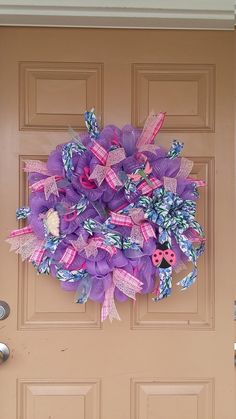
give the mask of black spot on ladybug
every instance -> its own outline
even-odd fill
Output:
[[[168,243],[166,242],[162,244],[158,243],[158,249],[164,251],[165,254],[168,255],[170,250],[168,247]],[[170,267],[171,265],[163,258],[159,266],[161,268],[166,269]],[[161,251],[160,254],[162,254]]]

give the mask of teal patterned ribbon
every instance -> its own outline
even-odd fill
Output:
[[[145,210],[145,218],[158,225],[159,235],[159,242],[162,243],[168,242],[171,246],[171,238],[173,234],[181,250],[194,265],[194,270],[178,283],[184,290],[195,282],[197,274],[197,269],[196,262],[198,258],[203,251],[205,245],[203,241],[195,247],[191,241],[184,233],[190,228],[197,232],[202,239],[204,236],[201,227],[195,220],[196,210],[196,202],[189,200],[184,200],[179,196],[161,187],[155,190],[153,197],[149,197],[145,196],[140,198],[139,205]]]
[[[82,269],[78,270],[72,270],[72,271],[61,269],[57,269],[57,277],[60,281],[67,282],[76,282],[82,279],[87,274],[86,270]]]
[[[177,140],[173,140],[173,142],[169,151],[167,155],[168,158],[173,159],[177,157],[181,154],[184,144],[185,143],[180,142]]]
[[[85,123],[91,139],[96,140],[98,139],[100,133],[96,117],[94,110],[92,107],[91,111],[88,111],[84,113]]]
[[[160,282],[159,286],[157,290],[157,294],[153,299],[153,301],[157,302],[158,301],[169,296],[171,292],[172,286],[172,267],[168,267],[170,268],[158,268],[158,270]]]
[[[74,169],[73,162],[72,158],[74,153],[82,154],[87,150],[85,146],[80,142],[76,142],[72,141],[72,142],[67,143],[63,146],[62,151],[62,159],[66,176],[70,181],[72,176]]]
[[[90,293],[92,285],[92,280],[90,276],[89,275],[85,275],[79,282],[75,295],[75,302],[81,304],[85,304],[88,300]]]
[[[51,258],[47,256],[46,255],[38,266],[33,260],[32,263],[33,265],[38,274],[44,274],[49,275],[50,273],[50,267],[52,260],[52,258]]]
[[[123,249],[123,241],[122,236],[118,233],[114,231],[105,224],[101,224],[94,220],[90,218],[88,218],[84,223],[83,225],[86,231],[91,235],[95,233],[100,233],[103,235],[104,239],[104,244],[106,245],[113,246],[119,249]]]
[[[21,207],[16,210],[16,219],[18,220],[25,219],[30,215],[31,211],[30,207]]]

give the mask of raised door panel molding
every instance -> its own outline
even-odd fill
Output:
[[[134,379],[131,383],[132,400],[131,415],[131,419],[186,419],[213,419],[213,409],[214,393],[213,395],[214,384],[212,379],[194,380],[185,380],[171,381],[151,379],[143,380],[138,380]]]
[[[102,116],[103,110],[102,86],[103,82],[103,65],[100,63],[75,63],[41,62],[21,62],[19,69],[20,91],[20,103],[19,110],[20,130],[67,130],[69,125],[78,130],[84,130],[84,111],[95,107],[98,116]]]
[[[18,400],[17,419],[54,419],[52,418],[63,419],[69,415],[70,419],[100,419],[100,382],[97,380],[67,380],[54,381],[52,380],[18,380]]]
[[[198,264],[198,279],[194,285],[184,292],[181,292],[176,284],[187,272],[186,270],[174,275],[172,293],[170,297],[158,302],[153,302],[151,295],[137,296],[136,304],[131,308],[131,327],[134,329],[165,329],[169,328],[192,329],[214,329],[214,159],[205,157],[190,157],[194,162],[194,167],[192,173],[193,178],[205,180],[207,186],[203,188],[199,188],[200,196],[197,207],[197,220],[204,226],[204,230],[206,234],[207,244],[205,252],[199,259]],[[192,269],[192,265],[189,263],[188,270]]]
[[[88,329],[98,329],[101,327],[100,316],[100,305],[90,301],[84,305],[73,303],[74,297],[73,292],[67,292],[61,289],[59,282],[50,276],[42,275],[37,275],[32,265],[27,262],[22,262],[19,258],[19,273],[18,296],[18,330],[37,329],[56,329],[60,328],[71,329],[79,329],[83,328]],[[20,156],[20,206],[25,206],[28,202],[28,187],[27,176],[23,169],[24,161],[30,159],[46,161],[47,156]],[[24,221],[19,224],[23,227]]]
[[[200,64],[162,64],[154,63],[152,64],[133,64],[132,73],[132,123],[137,127],[141,129],[149,113],[153,110],[157,113],[162,110],[168,113],[162,131],[167,131],[210,132],[214,131],[215,107],[215,69],[214,65]]]

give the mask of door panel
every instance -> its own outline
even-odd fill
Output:
[[[59,419],[66,417],[73,419],[234,419],[236,414],[233,348],[234,335],[233,314],[234,284],[232,223],[233,211],[233,32],[183,31],[23,28],[1,28],[0,48],[1,72],[1,107],[0,112],[1,148],[1,261],[0,299],[8,302],[11,308],[11,315],[0,323],[0,340],[10,347],[11,357],[1,368],[2,384],[0,402],[1,417],[16,419]],[[28,181],[22,170],[25,159],[44,159],[56,145],[69,139],[68,126],[84,131],[83,112],[94,105],[101,124],[113,123],[121,126],[130,122],[141,128],[150,110],[167,111],[166,122],[158,137],[160,143],[168,148],[173,136],[185,141],[184,155],[194,159],[193,176],[207,181],[207,187],[201,190],[198,206],[198,220],[204,225],[207,236],[207,248],[199,263],[198,282],[186,292],[179,292],[174,285],[172,297],[155,304],[150,296],[140,296],[134,305],[128,302],[117,305],[122,321],[100,323],[100,305],[92,303],[81,306],[73,303],[73,295],[61,290],[56,280],[45,276],[37,276],[31,267],[10,254],[4,239],[16,225],[14,214],[16,207],[28,203]],[[174,284],[179,280],[176,274]]]

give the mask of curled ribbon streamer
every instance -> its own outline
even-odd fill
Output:
[[[23,163],[25,163],[25,166],[23,170],[28,173],[39,173],[45,175],[50,176],[50,173],[48,172],[47,165],[46,163],[39,160],[27,160]]]
[[[108,152],[100,145],[95,142],[91,148],[91,150],[93,153],[100,161],[103,165],[97,164],[90,176],[89,179],[96,180],[99,186],[100,186],[105,179],[112,189],[116,189],[116,187],[121,187],[122,183],[114,171],[111,167],[125,159],[125,150],[122,148],[117,148],[109,152]]]
[[[162,112],[157,115],[154,114],[154,112],[151,112],[147,118],[142,132],[137,142],[137,147],[141,147],[141,146],[153,143],[154,140],[157,134],[161,128],[164,122],[165,117],[165,113]]]
[[[114,296],[115,286],[122,292],[130,298],[135,299],[135,294],[141,292],[142,286],[142,282],[135,277],[124,270],[116,268],[113,272],[112,284],[106,291],[101,313],[101,320],[104,321],[108,316],[111,322],[114,318],[120,320],[120,318],[115,305]]]

